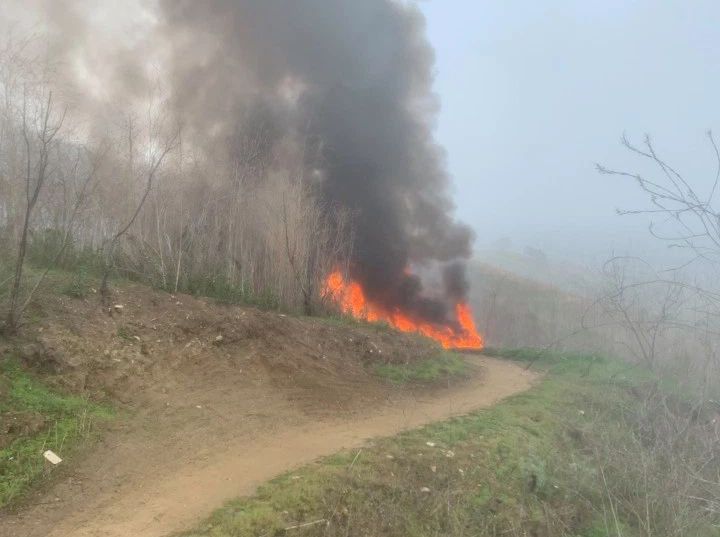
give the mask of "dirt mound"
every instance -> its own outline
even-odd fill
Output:
[[[110,307],[102,307],[97,297],[81,300],[59,296],[50,298],[43,304],[39,322],[32,330],[32,342],[23,346],[18,351],[26,365],[48,373],[51,381],[73,391],[87,393],[96,398],[108,397],[132,405],[143,405],[150,399],[169,392],[185,379],[190,382],[204,378],[235,378],[241,384],[249,377],[260,375],[279,387],[294,391],[294,399],[309,403],[308,407],[317,408],[318,396],[331,402],[367,396],[368,366],[374,363],[406,363],[431,357],[440,350],[435,344],[421,337],[394,332],[383,327],[355,324],[341,320],[297,317],[250,308],[224,305],[207,299],[157,292],[138,285],[127,285],[115,290]],[[354,384],[363,384],[363,391],[351,390]]]

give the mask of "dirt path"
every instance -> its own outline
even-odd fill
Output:
[[[491,405],[501,399],[530,387],[536,375],[510,363],[486,357],[468,357],[469,361],[481,367],[471,380],[421,396],[408,394],[386,396],[360,411],[343,413],[342,417],[314,417],[299,413],[291,402],[268,394],[257,379],[231,393],[217,394],[216,399],[198,403],[200,394],[183,393],[185,405],[176,400],[166,406],[184,409],[161,416],[152,411],[140,415],[130,427],[111,433],[107,441],[77,470],[57,484],[31,507],[0,522],[0,537],[159,537],[188,528],[233,497],[251,494],[259,484],[281,473],[342,449],[360,446],[372,437],[385,436]],[[192,428],[188,427],[188,412],[195,414]]]

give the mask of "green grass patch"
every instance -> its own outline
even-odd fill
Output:
[[[312,318],[325,324],[337,327],[345,328],[347,327],[354,328],[361,327],[374,329],[377,332],[391,332],[395,329],[385,321],[381,321],[371,322],[363,319],[359,319],[348,315],[335,313],[324,316],[316,316]]]
[[[197,296],[202,296],[210,298],[224,304],[238,304],[255,306],[261,309],[272,310],[277,310],[281,309],[280,299],[271,288],[266,288],[259,291],[229,281],[224,277],[216,275],[192,277],[180,280],[178,291]],[[154,286],[163,289],[161,283],[155,283]],[[171,292],[175,290],[167,288],[166,291]]]
[[[468,364],[460,355],[451,353],[443,353],[433,358],[405,364],[382,364],[374,366],[376,374],[386,380],[395,384],[422,383],[432,383],[447,379],[465,377],[468,373]]]
[[[619,418],[632,402],[628,391],[643,381],[629,375],[625,364],[597,357],[549,354],[538,356],[528,350],[491,353],[511,355],[522,362],[532,360],[548,373],[543,381],[529,391],[510,398],[492,408],[381,440],[359,451],[342,452],[266,483],[253,497],[233,500],[184,537],[278,536],[285,535],[348,537],[354,536],[413,537],[521,536],[554,537],[642,536],[640,516],[608,501],[596,463],[593,443],[598,434],[618,435],[618,446],[631,435]],[[711,537],[716,530],[707,516],[677,535]],[[609,475],[615,485],[637,492],[638,480],[629,475]],[[667,511],[664,498],[657,498],[656,513]],[[410,375],[390,369],[392,378],[405,379]],[[656,535],[667,535],[658,525]]]
[[[87,298],[90,295],[91,291],[90,281],[87,269],[84,267],[79,267],[71,277],[69,281],[60,288],[61,293],[72,298],[81,299]]]
[[[48,464],[41,454],[46,450],[51,449],[63,458],[71,457],[85,441],[92,437],[99,420],[108,419],[113,414],[109,408],[93,404],[83,398],[59,393],[52,390],[22,369],[18,363],[10,358],[0,362],[0,433],[3,437],[0,441],[0,507],[19,499],[29,487],[49,474]]]

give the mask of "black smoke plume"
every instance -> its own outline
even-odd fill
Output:
[[[160,6],[164,32],[173,46],[173,86],[178,105],[197,134],[224,136],[232,131],[238,116],[259,103],[272,113],[274,129],[294,130],[304,136],[309,146],[307,167],[319,171],[321,191],[327,201],[357,210],[356,242],[350,275],[362,283],[369,298],[390,307],[398,306],[416,317],[437,322],[450,322],[449,304],[463,299],[467,289],[463,267],[456,261],[470,256],[471,231],[453,219],[442,149],[433,140],[432,129],[438,104],[431,90],[433,54],[425,36],[424,19],[416,8],[391,0],[162,0]],[[432,263],[450,264],[443,274],[445,296],[427,296],[418,277],[407,274],[408,266]],[[296,88],[296,99],[291,108],[287,104],[287,88]]]
[[[75,80],[78,105],[86,107],[90,116],[101,114],[109,103],[123,103],[142,96],[154,83],[146,64],[150,53],[160,51],[162,83],[168,88],[183,129],[183,140],[204,148],[210,159],[218,147],[242,158],[245,140],[260,133],[261,144],[254,146],[255,158],[266,161],[287,138],[299,140],[303,146],[305,177],[315,182],[326,203],[351,208],[356,216],[356,239],[350,276],[362,283],[369,298],[390,308],[397,306],[419,319],[452,323],[452,305],[465,297],[467,289],[463,260],[470,255],[472,233],[453,219],[443,152],[434,140],[432,131],[438,106],[432,91],[433,52],[425,35],[424,18],[417,8],[401,0],[135,0],[133,10],[152,12],[153,23],[147,35],[131,40],[101,38],[104,29],[94,27],[88,14],[95,0],[25,0],[45,12],[51,32],[50,47],[70,65],[79,53],[92,63],[91,73],[102,75],[104,100],[93,100],[85,89],[86,82]],[[426,273],[429,266],[441,272],[438,285],[423,290],[419,276],[409,275],[409,267]],[[25,3],[17,0],[17,12],[24,13]]]

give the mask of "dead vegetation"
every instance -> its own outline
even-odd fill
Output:
[[[238,356],[250,357],[252,365],[267,371],[274,382],[302,392],[308,397],[323,397],[322,391],[313,388],[338,383],[337,390],[365,381],[378,364],[411,364],[431,360],[442,352],[437,345],[414,334],[398,334],[382,326],[289,315],[246,307],[242,308],[188,295],[149,291],[145,286],[128,283],[117,283],[109,306],[102,305],[94,295],[84,299],[51,294],[44,295],[44,305],[33,308],[35,322],[27,330],[27,338],[16,345],[15,352],[26,366],[51,375],[51,381],[74,392],[83,393],[95,398],[127,401],[139,406],[146,391],[157,389],[159,380],[169,371],[203,367],[210,371],[213,363],[232,365]],[[62,287],[67,276],[55,276],[54,284]],[[345,396],[362,396],[359,390],[350,390]]]
[[[526,353],[541,361],[556,350],[591,351],[624,359],[628,364],[625,375],[647,370],[655,378],[638,383],[623,397],[597,404],[590,428],[573,432],[591,459],[586,462],[594,471],[591,483],[600,494],[592,505],[602,516],[602,526],[590,535],[636,536],[678,536],[711,535],[717,531],[720,471],[717,466],[720,330],[718,326],[717,247],[716,172],[709,192],[699,193],[691,181],[659,156],[649,136],[640,147],[623,138],[623,145],[647,165],[642,172],[623,172],[600,166],[601,173],[630,178],[649,196],[650,209],[624,210],[621,214],[645,214],[652,219],[651,232],[657,239],[688,252],[688,263],[657,269],[640,257],[613,257],[601,268],[599,288],[581,295],[542,285],[486,268],[477,288],[479,318],[484,319],[490,344],[536,346],[541,350]],[[718,156],[714,138],[709,134],[711,155]],[[579,491],[590,484],[579,482],[574,486]]]
[[[234,138],[211,154],[200,154],[184,143],[182,126],[171,112],[171,104],[159,83],[140,103],[107,110],[104,116],[87,118],[65,96],[60,68],[42,55],[43,41],[37,37],[19,39],[9,36],[0,43],[0,244],[6,254],[0,261],[0,305],[5,333],[16,333],[26,310],[50,270],[61,268],[78,274],[95,274],[101,278],[99,290],[104,297],[111,279],[120,275],[172,292],[189,292],[309,314],[323,307],[321,279],[332,269],[345,267],[352,248],[352,214],[341,208],[322,203],[305,172],[305,148],[292,141],[269,140],[269,118],[247,116],[238,124]],[[30,277],[25,270],[28,264],[41,269]]]

